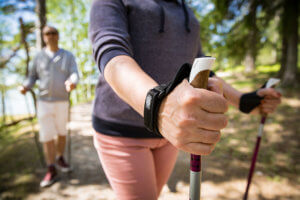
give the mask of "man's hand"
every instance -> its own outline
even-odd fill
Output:
[[[25,95],[28,90],[23,86],[19,86],[19,88],[18,88],[21,93],[21,94]]]
[[[273,113],[277,107],[281,102],[281,93],[277,91],[273,88],[262,88],[257,91],[257,95],[261,96],[259,97],[263,97],[265,98],[261,101],[261,105],[259,107],[261,112],[266,114]]]
[[[186,79],[176,87],[163,101],[159,110],[158,123],[158,127],[161,134],[175,146],[175,147],[184,151],[198,155],[207,155],[211,153],[220,138],[220,130],[226,127],[228,120],[224,113],[227,111],[228,107],[227,101],[223,96],[222,85],[219,79],[209,78],[208,87],[211,91],[204,89],[193,88]]]
[[[65,80],[65,84],[66,90],[67,92],[71,92],[72,90],[76,88],[76,84],[72,83],[71,81],[67,80],[66,82]]]

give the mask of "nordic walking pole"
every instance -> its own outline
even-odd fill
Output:
[[[261,139],[263,132],[264,126],[267,116],[268,115],[263,113],[260,115],[262,115],[258,131],[256,144],[254,150],[253,154],[250,168],[248,176],[248,180],[246,189],[243,200],[247,200],[250,186],[255,168],[256,161],[259,150]],[[266,84],[266,87],[264,88],[270,88],[274,87],[279,83],[280,79],[270,78]]]
[[[202,88],[206,89],[210,70],[215,60],[215,58],[211,57],[204,57],[200,58],[196,58],[194,62],[191,71],[189,79],[190,84],[194,87],[197,88]],[[198,155],[191,154],[190,167],[190,183],[189,200],[199,200],[201,195],[201,179],[202,175],[201,162],[201,157],[202,156]]]
[[[68,94],[68,100],[69,104],[68,109],[68,121],[67,125],[68,131],[67,139],[68,143],[67,146],[68,162],[71,167],[71,130],[70,126],[71,116],[71,103],[70,99],[71,93],[70,91]]]
[[[31,116],[29,106],[28,100],[26,96],[26,94],[24,94],[25,102],[28,114],[29,115],[31,119],[30,118],[32,132],[34,135],[34,139],[37,149],[40,161],[42,166],[44,167],[46,166],[43,155],[41,148],[40,148],[37,136],[37,134],[35,133],[33,121],[33,116]]]

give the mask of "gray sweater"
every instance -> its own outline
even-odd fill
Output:
[[[45,101],[68,101],[68,93],[65,88],[65,81],[69,79],[72,83],[77,84],[79,80],[79,76],[75,59],[72,53],[63,49],[59,49],[52,58],[48,56],[44,49],[42,51],[38,52],[34,59],[31,67],[29,73],[29,75],[24,82],[23,86],[29,89],[33,87],[36,81],[39,80],[39,99]]]
[[[160,84],[169,82],[174,76],[181,65],[187,62],[192,63],[195,57],[202,56],[199,33],[199,24],[193,13],[193,11],[175,0],[94,0],[90,15],[90,20],[89,35],[91,39],[93,47],[93,54],[101,72],[103,71],[107,62],[114,57],[120,55],[127,55],[133,58],[147,74]],[[97,84],[93,110],[93,125],[97,132],[110,135],[129,137],[156,137],[144,129],[143,119],[137,112],[117,96],[104,78],[103,73],[101,73]]]

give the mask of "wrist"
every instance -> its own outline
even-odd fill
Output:
[[[160,105],[161,105],[163,100],[167,95],[167,90],[166,92],[167,86],[168,85],[159,85],[148,91],[147,95],[146,96],[144,108],[144,123],[147,129],[152,132],[158,135],[161,135],[158,128],[158,114],[160,109]]]
[[[191,69],[191,65],[189,64],[184,64],[179,70],[176,75],[174,79],[168,84],[163,84],[153,88],[153,89],[149,90],[146,96],[144,107],[144,124],[146,128],[150,131],[156,133],[154,134],[162,135],[159,131],[158,124],[158,119],[159,115],[158,114],[160,110],[160,107],[165,97],[167,97],[177,85],[181,83],[184,79],[188,77]]]
[[[257,91],[252,92],[246,93],[245,93],[241,95],[239,105],[239,109],[240,111],[245,113],[249,113],[259,106],[261,103],[261,99],[262,101],[263,97],[260,97],[257,93]]]

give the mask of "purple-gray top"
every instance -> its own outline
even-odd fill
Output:
[[[89,36],[92,42],[93,50],[93,54],[100,71],[93,108],[93,126],[96,131],[108,135],[139,138],[152,138],[157,136],[149,132],[144,128],[143,119],[136,111],[118,97],[106,81],[103,75],[105,67],[109,60],[118,55],[126,55],[132,57],[148,75],[160,84],[169,82],[175,75],[180,66],[185,63],[192,63],[195,58],[202,55],[200,40],[199,24],[192,10],[185,5],[174,0],[94,0],[92,6],[90,14],[90,19]]]

